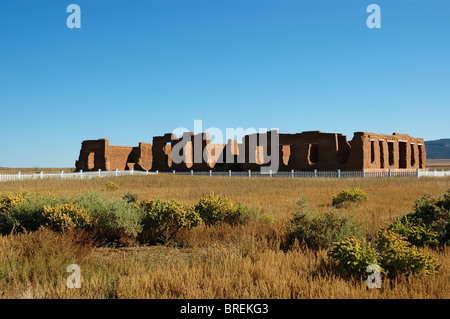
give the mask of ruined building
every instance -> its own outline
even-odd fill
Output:
[[[211,143],[208,133],[193,134],[189,132],[180,137],[170,133],[153,138],[153,144],[141,143],[136,147],[109,145],[108,139],[90,140],[82,142],[79,158],[76,162],[76,169],[85,171],[94,170],[133,170],[172,171],[208,171],[247,170],[258,171],[264,167],[276,171],[303,170],[357,170],[410,169],[425,169],[426,153],[423,139],[410,137],[409,135],[396,133],[389,135],[361,132],[354,133],[353,139],[348,141],[346,136],[338,133],[323,133],[319,131],[310,131],[293,134],[280,134],[278,130],[268,132],[245,135],[241,144],[231,138],[226,144]]]

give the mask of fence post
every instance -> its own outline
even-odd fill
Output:
[[[209,170],[209,176],[212,176],[212,170]]]
[[[418,169],[416,169],[416,177],[419,178],[420,176],[420,170]]]
[[[21,180],[21,173],[19,170],[18,175],[18,180]]]
[[[64,177],[64,171],[62,170],[60,174],[60,178],[63,179]]]
[[[388,177],[392,177],[392,169],[388,169]]]
[[[291,177],[294,177],[294,170],[292,168],[291,173]]]
[[[159,172],[159,170],[156,170],[155,173],[158,174]]]
[[[146,169],[146,175],[150,174],[149,173],[148,169],[147,171]]]
[[[190,174],[191,176],[194,175],[194,171],[192,170],[190,170]]]
[[[251,170],[248,170],[248,177],[251,177]]]
[[[174,169],[173,172],[172,170],[173,174],[176,174],[176,171]]]
[[[131,171],[131,175],[134,175],[134,168],[132,166]]]
[[[273,176],[272,171],[273,170],[269,170],[269,174],[271,178]]]
[[[337,177],[340,178],[341,178],[341,171],[339,168],[337,171]]]
[[[362,171],[362,177],[365,178],[366,176],[366,172],[364,168]]]
[[[318,177],[317,170],[316,168],[314,171],[314,178],[317,178]]]
[[[118,176],[118,168],[116,168],[115,171],[115,176]]]
[[[80,179],[84,178],[83,177],[83,170],[80,170]]]
[[[228,174],[230,178],[232,175],[232,171],[230,170],[228,170]]]
[[[101,169],[99,169],[98,172],[98,176],[101,177]]]
[[[42,170],[40,173],[40,178],[43,179],[44,178],[44,174]]]

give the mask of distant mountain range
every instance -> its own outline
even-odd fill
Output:
[[[446,139],[442,139],[429,141],[425,141],[426,155],[427,159],[450,159],[450,138]]]

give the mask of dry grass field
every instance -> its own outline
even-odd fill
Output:
[[[447,170],[450,169],[450,159],[427,159],[427,165],[426,165],[428,169],[436,169],[440,170],[443,169]]]
[[[228,195],[235,201],[262,210],[273,217],[273,223],[250,223],[243,225],[201,226],[179,233],[177,246],[92,247],[79,233],[59,235],[46,231],[0,237],[0,298],[277,298],[432,298],[445,299],[450,297],[450,248],[440,249],[423,248],[425,252],[434,255],[442,266],[438,273],[430,277],[402,276],[391,279],[383,277],[381,289],[367,290],[365,280],[340,276],[327,268],[327,252],[296,248],[286,251],[281,248],[291,216],[299,198],[305,198],[311,210],[323,213],[331,208],[331,198],[343,189],[358,187],[368,194],[369,200],[358,206],[340,209],[343,214],[350,215],[363,224],[368,235],[372,235],[396,217],[411,211],[415,200],[424,195],[440,196],[450,189],[450,178],[334,179],[212,177],[192,176],[152,175],[115,177],[85,180],[35,180],[0,183],[0,193],[27,190],[34,193],[47,193],[57,195],[71,195],[91,190],[105,192],[109,197],[118,198],[129,192],[137,194],[139,199],[175,199],[191,206],[205,195],[212,193]],[[66,267],[73,262],[81,266],[82,284],[81,289],[69,289],[66,285],[67,276]],[[106,184],[110,180],[120,186],[115,190],[107,189]]]
[[[0,167],[0,174],[16,174],[20,171],[21,173],[32,174],[40,173],[41,171],[45,173],[58,173],[62,171],[67,172],[71,172],[75,171],[75,168],[36,168],[38,167],[32,168],[10,168]]]

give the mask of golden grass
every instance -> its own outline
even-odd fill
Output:
[[[426,169],[427,168],[431,170],[435,169],[440,170],[444,169],[445,170],[449,170],[450,168],[450,159],[427,159],[426,165]]]
[[[40,173],[41,171],[45,173],[60,173],[61,171],[68,172],[74,172],[76,168],[37,168],[39,167],[31,168],[12,168],[0,167],[0,174],[16,174],[20,171],[21,173],[32,174]]]
[[[148,176],[130,176],[85,180],[43,180],[0,183],[0,192],[18,191],[22,189],[58,195],[80,193],[90,190],[103,191],[116,199],[128,192],[136,193],[140,199],[175,199],[188,204],[194,204],[203,196],[212,192],[229,195],[232,199],[253,208],[260,208],[273,215],[276,221],[272,224],[252,223],[238,226],[222,225],[211,227],[202,226],[182,233],[177,237],[183,248],[159,246],[146,247],[75,249],[74,239],[66,236],[63,241],[60,236],[49,232],[25,236],[36,236],[28,240],[24,237],[6,236],[0,238],[0,296],[4,298],[409,298],[449,298],[450,248],[440,250],[424,249],[426,253],[434,255],[442,265],[440,272],[432,277],[415,277],[401,276],[395,279],[382,278],[382,289],[367,290],[365,280],[360,278],[344,278],[331,271],[326,265],[327,257],[326,251],[315,252],[310,250],[294,249],[284,252],[280,247],[287,222],[298,198],[303,197],[314,211],[322,212],[331,208],[331,197],[344,188],[359,187],[369,195],[368,201],[356,207],[342,209],[344,214],[353,214],[356,219],[365,223],[368,234],[373,233],[395,217],[411,211],[415,200],[425,194],[439,196],[450,188],[450,178],[332,179],[205,177],[195,176],[152,175]],[[82,289],[70,289],[66,287],[66,267],[71,263],[79,264],[82,271]],[[107,190],[106,184],[110,180],[120,185],[118,190]],[[49,246],[55,248],[50,251],[43,248]],[[23,251],[34,252],[26,255]]]

